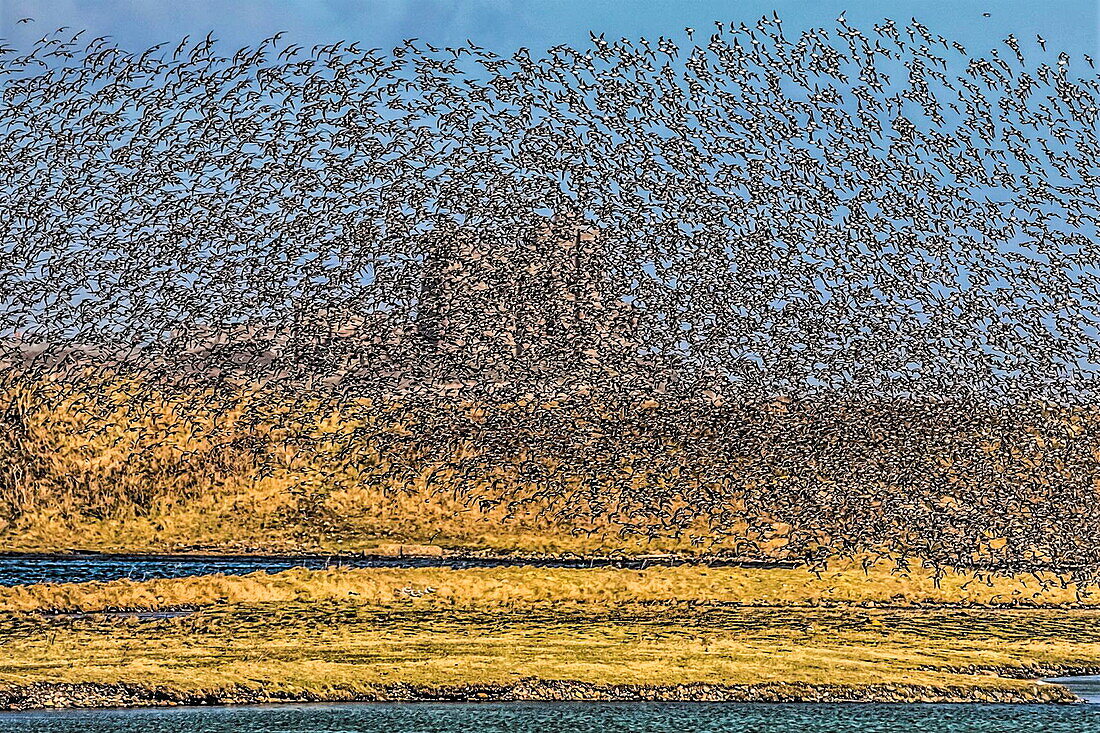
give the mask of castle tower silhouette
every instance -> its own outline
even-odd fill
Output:
[[[607,331],[607,324],[601,324],[600,315],[606,311],[599,281],[603,242],[599,230],[577,216],[558,215],[520,231],[487,236],[477,232],[461,232],[451,237],[437,235],[428,243],[417,312],[417,330],[424,349],[448,359],[452,364],[479,371],[487,369],[495,371],[510,363],[532,370],[567,371],[576,369],[587,353],[592,359],[601,335]]]

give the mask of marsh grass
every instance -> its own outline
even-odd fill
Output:
[[[996,579],[992,587],[948,576],[936,589],[926,572],[903,577],[877,566],[866,576],[856,567],[817,577],[803,570],[662,568],[641,571],[532,569],[287,571],[279,574],[21,587],[0,590],[0,685],[23,685],[35,682],[122,682],[190,691],[214,690],[238,685],[298,693],[365,690],[378,683],[441,686],[512,683],[525,678],[616,684],[669,685],[684,683],[754,684],[771,682],[852,685],[900,684],[973,687],[1022,687],[1032,683],[997,674],[959,674],[961,668],[1016,670],[1026,679],[1029,669],[1083,667],[1100,663],[1100,608],[1077,606],[1069,589],[1031,600],[1061,606],[999,607],[976,605],[1010,593],[1023,579]],[[122,618],[104,610],[121,607],[164,608],[188,604],[195,613],[167,619]],[[94,611],[86,615],[51,617],[37,611],[62,608]]]
[[[71,382],[3,380],[0,403],[8,406],[0,430],[0,539],[8,551],[48,552],[66,549],[130,552],[194,550],[286,552],[381,551],[401,545],[536,553],[657,552],[697,552],[709,531],[701,517],[671,537],[624,533],[618,509],[593,509],[586,522],[563,522],[554,514],[561,497],[540,499],[510,473],[509,460],[479,478],[465,477],[443,463],[477,452],[474,446],[457,446],[455,456],[443,456],[408,439],[408,425],[417,419],[399,403],[380,408],[365,398],[335,411],[310,398],[274,397],[260,389],[181,391],[89,373],[84,381]],[[465,403],[454,409],[477,420],[485,409]]]
[[[1076,579],[1100,581],[1097,463],[1100,458],[1100,413],[1044,405],[976,408],[947,404],[788,403],[721,407],[684,402],[607,405],[599,399],[499,401],[353,396],[329,399],[261,384],[187,388],[89,372],[78,379],[27,381],[0,374],[4,408],[0,415],[0,539],[9,550],[52,551],[69,548],[129,552],[182,550],[296,552],[378,551],[402,545],[530,553],[724,553],[741,557],[789,559],[810,563],[867,552],[932,560],[945,567],[1080,569]]]
[[[905,607],[926,605],[1047,606],[1100,605],[1100,594],[1071,584],[1066,578],[1047,573],[1012,576],[950,572],[938,577],[932,569],[911,565],[906,571],[887,561],[871,562],[865,570],[862,560],[834,561],[826,571],[815,574],[807,569],[657,566],[643,570],[510,567],[452,570],[445,568],[295,569],[273,574],[258,572],[243,576],[220,575],[135,581],[125,579],[106,582],[46,584],[0,588],[0,613],[48,610],[96,611],[112,608],[156,609],[230,604],[340,601],[350,600],[360,604],[457,608],[482,608],[574,604],[617,605],[628,604],[684,606],[700,605],[781,606],[855,605]]]

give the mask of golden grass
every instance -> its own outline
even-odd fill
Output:
[[[224,390],[173,390],[157,382],[95,376],[90,372],[79,380],[27,382],[0,372],[0,463],[0,541],[8,551],[95,550],[125,552],[221,551],[302,552],[376,552],[403,545],[525,553],[726,553],[806,560],[857,551],[911,552],[950,565],[1089,565],[1094,527],[1086,522],[1092,503],[1074,476],[1092,483],[1093,453],[1084,425],[1100,425],[1097,417],[1052,409],[1050,417],[1024,410],[1003,441],[985,435],[996,427],[963,427],[892,444],[915,461],[933,455],[914,472],[932,478],[917,488],[898,488],[875,469],[821,473],[814,453],[798,446],[835,433],[837,426],[875,414],[873,405],[831,416],[832,405],[804,414],[771,407],[718,414],[670,405],[667,415],[579,402],[480,404],[456,399],[418,407],[364,397],[327,401],[259,386],[224,385]],[[710,419],[748,425],[744,446],[729,452]],[[758,437],[784,434],[792,452],[773,467]],[[904,410],[877,419],[908,419]],[[797,460],[806,472],[781,464]],[[659,427],[671,421],[684,430]]]
[[[56,509],[43,509],[9,521],[0,520],[0,543],[8,552],[51,552],[74,550],[127,553],[192,551],[282,553],[351,553],[394,554],[403,546],[405,554],[415,553],[417,547],[430,554],[437,550],[511,553],[596,555],[606,553],[640,554],[665,553],[695,554],[722,549],[721,543],[699,546],[687,539],[622,537],[611,527],[591,535],[575,534],[551,521],[536,518],[534,509],[506,519],[500,509],[484,512],[453,499],[414,488],[395,495],[368,488],[335,491],[326,502],[334,512],[344,512],[341,528],[322,534],[309,520],[295,520],[296,500],[283,483],[262,479],[246,486],[225,485],[208,494],[185,500],[160,498],[139,514],[131,506],[99,519]]]
[[[1076,607],[949,607],[948,602],[988,602],[1011,593],[1022,579],[995,579],[992,587],[950,575],[937,588],[924,570],[900,578],[879,566],[866,577],[858,568],[839,569],[817,578],[805,571],[680,568],[638,571],[544,569],[291,571],[279,574],[8,588],[0,591],[0,686],[40,682],[127,682],[196,692],[241,685],[294,693],[363,690],[378,684],[408,683],[414,685],[506,684],[529,677],[609,684],[641,684],[798,682],[857,686],[886,683],[973,687],[1015,687],[1030,683],[989,675],[958,674],[946,668],[981,667],[1082,666],[1100,663],[1100,609]],[[52,617],[31,612],[44,609],[99,610],[114,606],[161,608],[184,604],[196,606],[195,614],[169,619],[121,618],[107,614]],[[1050,604],[1073,603],[1073,592],[1060,589],[1035,600]],[[860,607],[866,601],[892,604],[888,607]],[[828,601],[845,602],[834,607],[813,606]]]
[[[38,682],[130,682],[196,691],[242,685],[294,692],[354,691],[379,683],[425,685],[508,683],[524,677],[632,684],[805,682],[854,686],[888,682],[939,686],[1017,686],[1024,682],[943,671],[948,667],[1088,666],[1100,663],[1100,616],[1095,595],[1053,575],[984,578],[917,567],[900,574],[881,561],[866,572],[856,560],[834,561],[818,577],[807,570],[665,567],[642,570],[504,568],[454,571],[443,569],[297,570],[276,574],[0,588],[0,685]],[[45,551],[73,548],[135,552],[189,549],[290,551],[386,551],[398,545],[536,552],[694,552],[725,547],[703,522],[647,542],[618,531],[631,506],[613,502],[578,525],[558,524],[547,501],[480,507],[470,496],[530,495],[523,484],[493,481],[472,487],[420,448],[365,454],[346,464],[336,455],[358,430],[397,434],[409,430],[401,415],[375,411],[368,403],[325,414],[306,400],[259,420],[277,401],[250,408],[247,393],[226,397],[226,409],[191,415],[183,408],[199,395],[169,395],[121,381],[75,392],[39,385],[33,401],[26,386],[9,385],[3,397],[18,403],[19,430],[0,434],[0,538],[6,550]],[[181,618],[140,619],[102,613],[117,608],[168,609],[198,609]],[[747,537],[781,553],[789,527],[775,521],[772,535]],[[406,484],[392,477],[393,463],[427,468]],[[305,436],[322,447],[305,455],[290,438]],[[264,476],[250,445],[271,452]],[[653,477],[633,465],[639,488]],[[52,616],[42,611],[80,611],[93,615]],[[1003,540],[989,535],[985,544],[998,551]],[[687,501],[672,493],[674,513]]]
[[[356,603],[478,608],[546,604],[736,604],[750,606],[791,606],[845,604],[871,604],[896,607],[929,604],[1028,605],[1075,605],[1100,601],[1100,594],[1088,589],[1081,589],[1052,575],[980,578],[950,571],[937,582],[931,570],[917,566],[898,573],[889,562],[876,562],[865,574],[859,562],[836,562],[819,577],[805,569],[766,569],[657,566],[641,570],[512,567],[453,570],[442,568],[404,569],[387,568],[311,570],[297,569],[274,574],[260,572],[244,576],[209,576],[142,581],[120,580],[105,582],[49,584],[0,588],[0,613],[45,610],[96,611],[111,608],[153,609],[233,603],[319,602],[353,599]]]
[[[185,550],[291,552],[373,552],[397,545],[429,545],[453,549],[535,553],[700,552],[698,540],[710,534],[703,521],[679,537],[622,536],[611,515],[596,517],[577,532],[555,520],[548,501],[531,501],[512,508],[480,506],[472,497],[499,496],[517,489],[515,482],[495,488],[430,469],[440,460],[416,447],[382,456],[366,441],[347,466],[332,456],[361,430],[399,434],[410,419],[399,404],[380,409],[364,398],[335,411],[309,399],[274,404],[271,394],[240,388],[216,398],[210,391],[174,393],[123,379],[89,377],[82,386],[11,381],[0,392],[0,401],[18,406],[16,425],[0,426],[0,540],[7,551],[46,552],[70,549],[127,552],[169,552]],[[427,468],[411,482],[392,477],[394,464]],[[258,458],[249,451],[256,446],[269,453],[265,465],[276,469],[262,475]],[[304,440],[324,446],[309,455],[296,445]],[[480,408],[470,404],[455,409],[477,415]]]

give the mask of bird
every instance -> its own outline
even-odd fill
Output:
[[[213,35],[130,50],[103,36],[82,47],[61,28],[26,48],[0,47],[3,216],[0,277],[0,387],[22,388],[52,430],[80,433],[62,420],[54,388],[88,398],[71,416],[117,449],[120,475],[168,464],[190,478],[173,501],[228,478],[235,468],[287,480],[286,505],[327,532],[340,521],[327,501],[344,489],[377,487],[388,502],[409,486],[467,517],[532,516],[572,531],[796,560],[806,566],[883,549],[939,567],[1045,571],[1060,557],[1082,581],[1100,565],[1093,515],[1097,430],[1088,416],[1096,400],[1093,282],[1080,264],[1096,260],[1098,83],[1069,75],[1069,55],[1041,64],[1010,33],[1003,48],[980,56],[918,21],[885,20],[865,33],[840,13],[835,26],[787,31],[774,10],[754,24],[715,23],[717,34],[682,58],[671,36],[614,40],[593,30],[586,45],[498,54],[475,38],[456,49],[410,40],[389,51],[342,41],[306,48],[294,32],[222,56]],[[0,404],[0,435],[21,434],[20,404]],[[167,422],[212,435],[181,450]],[[178,397],[176,418],[151,408],[167,393]],[[129,398],[110,385],[122,373],[133,376]],[[133,413],[120,427],[109,422],[123,407]]]

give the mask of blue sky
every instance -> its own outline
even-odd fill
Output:
[[[751,23],[764,14],[777,10],[789,30],[820,25],[832,26],[842,10],[851,24],[865,28],[887,16],[904,25],[913,16],[934,31],[984,53],[1011,32],[1026,41],[1041,33],[1054,49],[1100,57],[1100,13],[1098,0],[831,0],[565,0],[0,0],[0,36],[21,46],[63,25],[88,30],[92,37],[109,33],[120,46],[141,50],[157,42],[177,40],[186,34],[204,36],[213,29],[217,38],[235,50],[284,29],[300,45],[357,39],[367,46],[392,47],[413,36],[435,45],[458,45],[469,39],[503,54],[523,45],[537,51],[559,43],[579,44],[587,40],[589,30],[628,37],[680,34],[687,25],[709,34],[715,20]],[[35,23],[17,24],[23,17],[35,17]]]
[[[870,33],[872,25],[888,17],[903,28],[913,16],[935,33],[966,44],[972,56],[982,56],[1012,32],[1019,38],[1027,56],[1031,58],[1037,33],[1047,40],[1047,62],[1060,50],[1076,58],[1087,53],[1100,60],[1097,0],[918,0],[911,2],[860,0],[649,0],[633,2],[626,0],[452,0],[141,0],[0,0],[0,37],[20,49],[63,26],[87,31],[86,40],[109,34],[117,46],[137,52],[160,42],[175,44],[186,34],[197,40],[211,31],[222,43],[222,55],[229,56],[240,46],[254,45],[279,31],[288,31],[283,41],[306,47],[342,40],[357,41],[364,47],[392,48],[413,37],[437,46],[464,45],[467,38],[504,56],[524,45],[537,54],[556,44],[587,45],[590,31],[607,34],[608,38],[671,35],[682,41],[684,26],[697,28],[696,43],[705,43],[715,20],[753,25],[758,18],[775,10],[783,20],[788,39],[795,37],[800,29],[817,26],[833,28],[842,10],[851,24]],[[1080,74],[1090,73],[1080,61],[1072,67]],[[24,17],[36,18],[34,23],[17,24]]]

